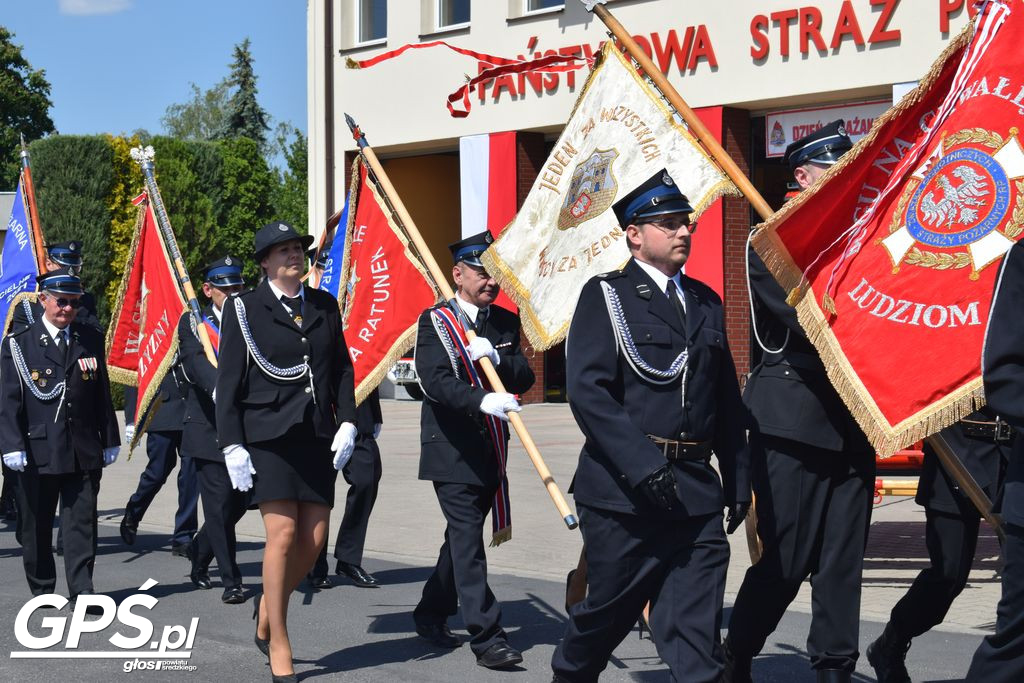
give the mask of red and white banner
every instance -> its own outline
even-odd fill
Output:
[[[388,371],[414,343],[418,316],[438,300],[424,269],[410,250],[409,243],[386,208],[380,192],[369,180],[366,166],[358,163],[358,178],[350,193],[349,220],[345,237],[345,251],[339,297],[343,319],[343,330],[353,365],[357,404],[362,402],[382,380]]]
[[[517,204],[516,131],[460,137],[460,185],[462,238],[487,230],[496,238],[516,216]],[[494,303],[515,312],[517,308],[503,291]]]
[[[819,351],[834,385],[880,454],[887,455],[966,416],[984,403],[980,360],[998,266],[1006,252],[1024,233],[1024,56],[1024,5],[990,1],[976,19],[948,48],[913,92],[879,120],[875,128],[820,181],[776,213],[755,235],[753,245],[796,305],[800,322]]]
[[[111,380],[138,387],[136,416],[144,415],[158,392],[160,384],[169,369],[176,354],[178,342],[176,335],[177,323],[185,307],[185,300],[181,293],[170,257],[167,252],[150,203],[143,199],[139,204],[139,217],[107,335],[107,364]],[[135,434],[129,448],[133,449],[146,429],[144,424]]]

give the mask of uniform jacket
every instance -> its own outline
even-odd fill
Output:
[[[18,330],[28,326],[41,319],[43,312],[42,305],[36,302],[23,299],[15,308],[12,318],[11,331]],[[81,304],[74,322],[89,326],[104,334],[106,331],[98,319],[95,297],[87,292],[80,297]]]
[[[749,261],[750,282],[756,305],[755,324],[766,346],[772,349],[784,348],[780,353],[766,354],[752,372],[744,390],[744,399],[752,417],[751,428],[762,434],[786,438],[824,449],[836,451],[851,450],[867,453],[871,448],[866,438],[828,379],[825,369],[816,350],[807,338],[797,319],[795,309],[786,303],[786,294],[767,269],[760,258],[751,250]]]
[[[355,424],[353,369],[342,331],[340,311],[336,300],[327,292],[306,287],[301,329],[264,281],[252,290],[231,296],[224,304],[218,362],[216,416],[218,442],[223,446],[270,440],[282,436],[292,427],[308,421],[316,437],[332,439],[341,421]],[[250,356],[235,311],[235,300],[244,305],[255,345],[267,360],[280,369],[301,365],[306,357],[314,375],[312,388],[308,376],[296,381],[282,381],[267,376]]]
[[[1001,509],[1005,522],[1024,527],[1024,437],[1024,374],[1024,318],[1021,314],[1021,307],[1024,300],[1024,243],[1018,242],[1007,254],[1002,265],[997,292],[986,333],[983,355],[983,379],[988,406],[1002,419],[1008,422],[1017,432],[1006,473]]]
[[[368,437],[372,438],[375,425],[383,423],[381,407],[378,390],[374,389],[361,404],[357,407],[356,412],[357,417],[355,425],[360,436]]]
[[[182,431],[184,422],[186,397],[188,386],[181,373],[180,360],[171,366],[160,385],[159,392],[160,403],[148,425],[147,431]],[[125,418],[126,424],[133,424],[137,422],[135,413],[138,393],[136,387],[125,387]],[[155,405],[155,397],[150,406]],[[152,407],[147,413],[152,412]]]
[[[581,292],[568,337],[566,370],[570,407],[585,437],[574,481],[574,496],[578,503],[627,513],[666,516],[694,516],[721,512],[724,505],[750,500],[749,459],[745,436],[746,416],[740,397],[734,364],[726,339],[721,299],[703,283],[682,275],[686,314],[685,331],[669,299],[632,258],[623,270],[591,278]],[[721,471],[721,478],[707,461],[673,462],[681,508],[678,513],[666,513],[651,506],[637,486],[667,462],[662,452],[648,439],[649,435],[684,441],[710,441]],[[625,320],[640,357],[655,369],[667,369],[685,347],[689,351],[684,401],[680,377],[666,385],[654,384],[637,375],[618,348],[601,283],[608,283],[618,295]]]
[[[192,325],[190,313],[186,311],[178,321],[179,354],[182,376],[189,384],[185,403],[183,420],[182,455],[208,460],[223,462],[223,455],[217,441],[215,408],[213,396],[217,380],[217,369],[209,361]],[[204,315],[210,320],[217,321],[212,305],[205,308]]]
[[[76,323],[69,325],[70,337],[66,362],[62,360],[56,344],[40,319],[30,326],[5,337],[0,355],[0,386],[3,392],[0,407],[0,452],[27,451],[28,467],[37,469],[40,474],[64,474],[82,470],[95,470],[103,467],[103,449],[120,445],[119,428],[112,404],[102,334],[90,327]],[[62,406],[59,396],[45,403],[38,400],[23,383],[14,363],[10,343],[12,337],[19,345],[28,369],[38,388],[45,393],[66,377],[68,382]],[[82,370],[79,359],[95,360],[96,370]]]
[[[1008,457],[1011,447],[1004,443],[997,443],[993,440],[967,436],[962,425],[958,423],[944,429],[941,434],[974,479],[992,501],[996,499],[1000,489],[1000,476],[1003,469],[1003,459]],[[945,469],[926,440],[924,446],[925,458],[919,480],[916,502],[926,508],[951,514],[959,514],[961,510],[974,510],[974,505],[962,491],[954,478]],[[970,415],[965,419],[975,421],[993,421],[996,417],[989,407]]]
[[[421,453],[418,478],[425,480],[489,486],[498,483],[498,470],[488,431],[479,407],[486,390],[469,386],[468,381],[456,376],[450,359],[435,329],[428,309],[420,316],[415,351],[415,366],[424,394],[421,411]],[[506,390],[511,393],[523,393],[533,385],[535,377],[520,349],[520,323],[518,315],[492,304],[481,334],[493,343],[501,361],[496,370]]]

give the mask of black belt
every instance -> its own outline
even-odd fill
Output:
[[[965,420],[960,420],[965,436],[977,439],[998,443],[1007,443],[1012,441],[1014,437],[1014,433],[1012,427],[1005,421],[999,420],[988,422]]]
[[[688,441],[679,441],[648,435],[649,439],[660,449],[667,460],[700,461],[710,458],[712,450],[711,441],[692,442]]]

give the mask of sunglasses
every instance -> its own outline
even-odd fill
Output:
[[[70,299],[62,297],[58,298],[51,298],[59,308],[66,308],[77,309],[81,307],[82,303],[80,299]]]

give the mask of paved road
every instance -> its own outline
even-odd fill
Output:
[[[308,680],[371,681],[550,681],[549,658],[564,626],[562,579],[579,554],[579,534],[565,530],[518,445],[511,456],[514,541],[489,551],[493,588],[503,606],[503,623],[526,658],[521,672],[494,673],[477,667],[468,648],[438,653],[411,632],[410,614],[441,539],[442,524],[431,486],[415,479],[418,444],[418,415],[416,403],[387,401],[384,405],[386,424],[381,444],[385,460],[381,494],[370,529],[365,565],[387,584],[376,591],[343,585],[317,593],[303,587],[293,598],[290,621],[298,673]],[[175,501],[173,485],[162,490],[143,522],[137,546],[129,549],[120,542],[116,525],[144,463],[144,450],[129,461],[123,459],[105,472],[100,497],[100,551],[96,571],[96,589],[121,601],[150,577],[159,583],[146,591],[160,599],[151,614],[158,635],[164,628],[199,618],[192,653],[193,672],[135,672],[143,680],[195,680],[246,681],[268,676],[268,668],[252,643],[251,600],[243,606],[222,605],[219,590],[195,591],[187,579],[188,561],[169,555],[169,534]],[[970,586],[954,607],[955,614],[943,628],[916,640],[908,658],[915,681],[949,681],[961,678],[981,635],[991,627],[998,590],[998,546],[988,534],[982,540]],[[903,592],[926,557],[922,540],[923,516],[910,500],[892,498],[876,509],[869,548],[863,605],[862,648],[879,632],[891,602]],[[50,680],[62,675],[82,681],[104,681],[119,673],[128,657],[99,661],[9,659],[11,650],[21,650],[10,625],[28,596],[18,549],[9,528],[0,527],[0,647],[4,680]],[[813,681],[807,669],[804,643],[809,622],[809,592],[806,586],[755,666],[755,678],[766,681]],[[556,478],[564,487],[570,480],[581,438],[565,406],[528,406],[523,413]],[[635,631],[617,650],[603,681],[665,681],[669,678],[649,639],[640,639]],[[258,590],[262,529],[257,513],[249,513],[240,524],[240,562],[250,594]],[[727,593],[728,606],[749,562],[741,537],[732,536],[733,550]],[[113,650],[107,640],[118,627],[116,623],[98,634],[83,634],[80,649]],[[67,611],[38,613],[28,622],[32,634],[44,635],[43,616],[67,616]],[[858,680],[874,680],[862,664]],[[339,478],[339,501],[346,487]],[[65,590],[62,576],[57,591]]]

